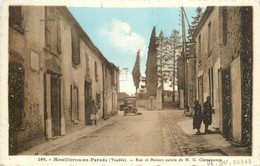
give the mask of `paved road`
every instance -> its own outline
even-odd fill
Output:
[[[116,156],[172,156],[195,155],[209,147],[202,142],[194,135],[186,135],[177,124],[183,117],[183,111],[177,110],[152,111],[144,110],[140,111],[143,115],[133,115],[123,116],[121,111],[113,124],[103,127],[95,132],[92,133],[67,145],[46,153],[46,155],[96,155],[107,156],[111,155]]]

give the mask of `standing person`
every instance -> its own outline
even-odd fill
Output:
[[[209,96],[208,95],[207,100],[203,105],[204,110],[203,113],[203,121],[205,125],[205,133],[209,132],[208,128],[209,124],[210,126],[212,122],[212,107],[210,101],[211,101],[211,97]]]
[[[194,112],[193,123],[193,129],[197,129],[197,134],[198,134],[202,133],[200,131],[202,120],[202,113],[201,106],[198,101],[199,100],[195,100],[194,104],[195,104],[194,108],[195,114]]]
[[[97,126],[98,112],[98,106],[96,102],[94,102],[94,122],[95,126]]]
[[[97,107],[94,100],[92,100],[91,103],[91,123],[92,125],[94,120],[94,124],[97,125],[96,121],[97,119]]]

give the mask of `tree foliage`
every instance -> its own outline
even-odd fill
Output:
[[[146,84],[147,92],[148,96],[156,96],[157,84],[158,84],[157,79],[157,48],[158,46],[156,42],[156,28],[154,25],[154,27],[151,34],[150,41],[148,49],[148,54],[146,66],[146,72],[145,70],[146,76]]]
[[[176,69],[177,71],[176,66],[177,60],[176,56],[179,54],[179,50],[180,38],[179,33],[177,30],[173,30],[171,35],[169,37],[165,37],[163,33],[163,31],[161,31],[159,36],[157,39],[158,46],[157,63],[157,69],[159,86],[163,88],[161,89],[164,89],[164,86],[162,86],[166,83],[169,84],[170,87],[173,87],[173,81],[175,85]]]
[[[136,88],[136,90],[138,89],[140,80],[140,75],[141,77],[140,70],[140,48],[137,53],[135,65],[132,72],[134,84]]]
[[[176,83],[177,69],[177,59],[180,54],[180,49],[181,39],[179,31],[178,31],[175,29],[174,29],[171,34],[169,38],[169,42],[171,47],[171,50],[173,50],[173,53],[171,58],[173,59],[173,75],[171,80],[170,80],[172,84],[170,84],[170,87],[173,87],[173,91],[174,91]]]
[[[197,15],[192,17],[193,20],[192,21],[190,26],[188,30],[188,35],[187,40],[188,38],[187,42],[188,40],[187,49],[187,53],[188,55],[193,53],[192,50],[194,49],[192,49],[195,45],[195,41],[193,36],[201,19],[203,15],[202,9],[201,7],[197,7],[196,11]]]

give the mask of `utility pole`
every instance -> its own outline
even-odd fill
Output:
[[[187,81],[188,75],[188,65],[186,63],[186,38],[185,23],[185,17],[184,19],[185,12],[183,7],[181,7],[182,24],[182,37],[183,47],[183,51],[182,49],[183,53],[182,56],[183,56],[184,72],[184,107],[187,106],[187,99],[188,91],[187,87],[188,85],[187,83],[188,79]]]
[[[173,52],[173,61],[174,59],[173,64],[173,96],[172,100],[173,104],[175,101],[175,81],[176,73],[175,75],[176,69],[175,71],[176,65],[175,67],[176,61],[175,52],[176,46],[174,41],[174,45],[173,49],[174,47]]]

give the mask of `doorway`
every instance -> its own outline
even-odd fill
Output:
[[[90,114],[91,116],[91,112],[90,108],[91,110],[90,106],[92,98],[91,97],[91,93],[92,89],[91,87],[91,83],[87,81],[85,81],[85,87],[84,91],[85,99],[85,124],[87,125],[91,125]]]
[[[204,103],[203,98],[203,76],[200,76],[198,79],[198,100],[200,105],[203,106],[203,101]]]
[[[53,75],[51,77],[51,114],[52,132],[52,137],[61,135],[61,97],[60,93],[61,87],[60,88],[61,82],[60,77]]]

